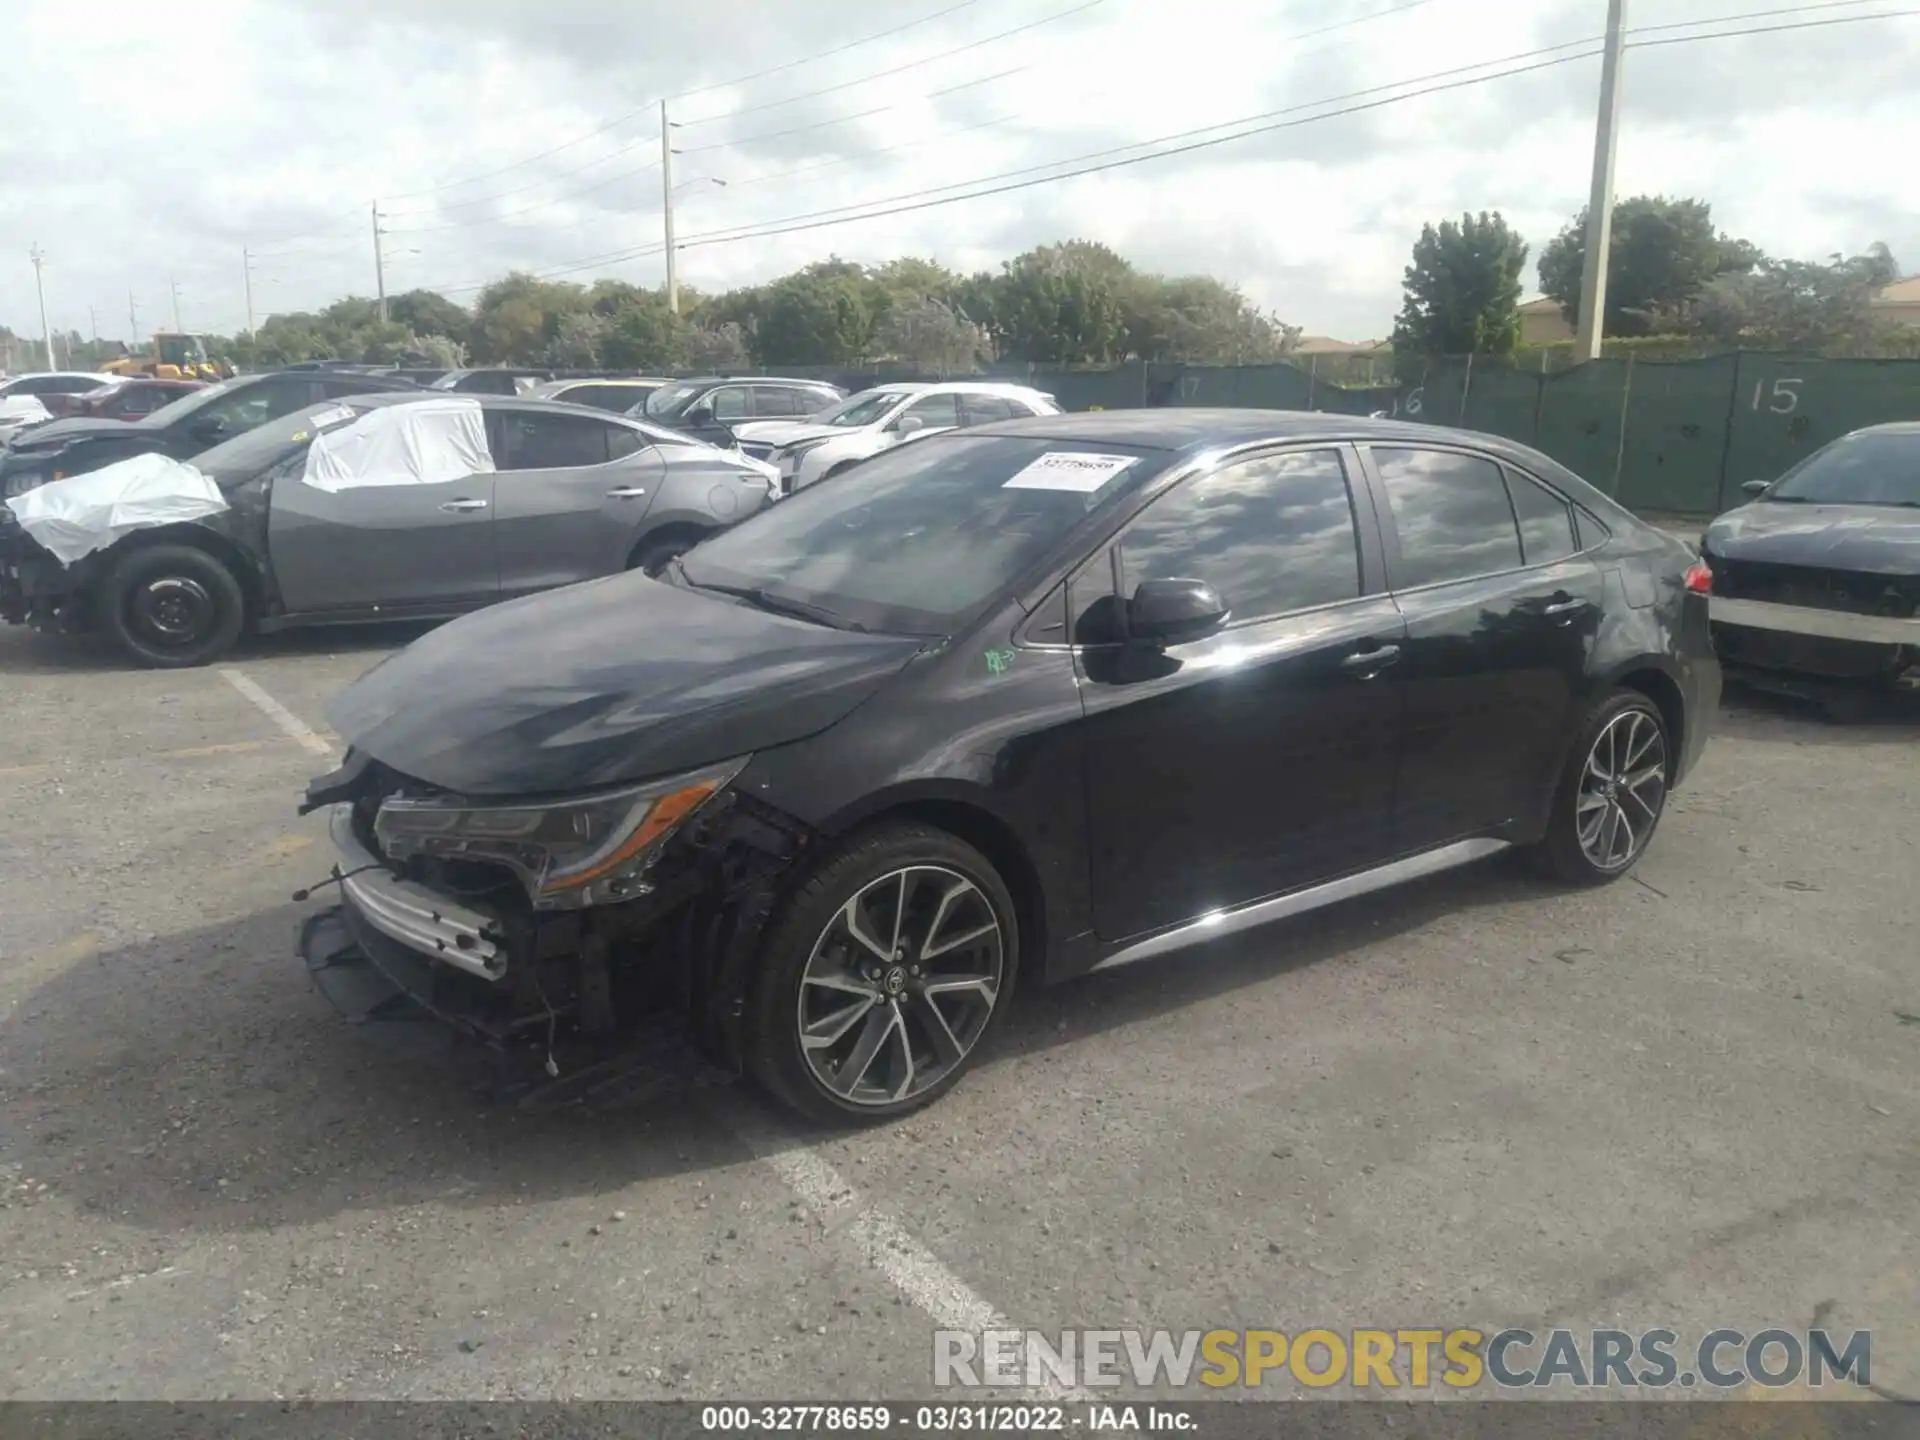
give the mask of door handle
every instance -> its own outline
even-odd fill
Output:
[[[1390,644],[1376,646],[1354,652],[1343,658],[1338,664],[1341,670],[1358,675],[1362,678],[1371,678],[1381,670],[1397,662],[1401,652],[1399,646]]]
[[[463,497],[445,502],[438,507],[443,511],[452,512],[476,511],[487,508],[488,502],[483,499],[467,498]]]
[[[1564,596],[1564,591],[1561,597],[1554,599],[1544,609],[1543,613],[1548,616],[1563,616],[1570,615],[1588,608],[1590,602],[1581,598]]]
[[[606,495],[610,498],[640,498],[646,494],[644,488],[636,486],[622,486],[607,491]]]

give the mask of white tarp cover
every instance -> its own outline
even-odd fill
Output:
[[[201,518],[229,508],[217,485],[193,466],[160,454],[146,454],[119,461],[91,472],[45,484],[6,501],[24,531],[68,566],[136,530]]]
[[[37,395],[26,394],[0,397],[0,425],[21,425],[41,422],[51,418],[50,413]]]
[[[302,478],[305,483],[328,493],[355,487],[446,483],[478,473],[492,473],[496,468],[488,446],[483,408],[470,396],[418,400],[371,409],[351,423],[315,436],[308,451]]]

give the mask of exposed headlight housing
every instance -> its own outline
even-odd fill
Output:
[[[829,436],[822,436],[798,440],[780,448],[776,453],[779,457],[795,459],[837,437]]]
[[[494,805],[443,798],[392,797],[381,805],[374,822],[375,835],[388,859],[399,861],[418,856],[491,863],[507,868],[521,878],[535,909],[569,909],[634,900],[653,890],[648,875],[666,839],[737,776],[749,757],[742,757],[701,770],[642,785],[550,802]]]
[[[6,477],[4,484],[4,493],[0,498],[12,498],[23,495],[47,482],[49,477],[47,472],[38,470],[22,470]]]

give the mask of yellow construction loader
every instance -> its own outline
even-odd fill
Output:
[[[108,361],[98,367],[103,372],[118,375],[144,374],[161,379],[187,379],[212,381],[231,377],[231,367],[209,358],[203,337],[177,332],[157,332],[152,337],[149,350],[145,354],[132,352]]]

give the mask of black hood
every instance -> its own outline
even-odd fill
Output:
[[[92,417],[73,417],[53,420],[18,435],[10,448],[17,451],[56,449],[76,440],[102,436],[130,437],[155,429],[140,423]]]
[[[1734,561],[1752,561],[1877,574],[1920,575],[1920,509],[1877,505],[1808,504],[1759,501],[1728,512],[1709,525],[1702,542],[1710,554]]]
[[[488,608],[432,632],[377,666],[337,698],[326,714],[337,733],[358,751],[405,775],[464,795],[533,795],[584,790],[673,773],[806,737],[834,724],[902,668],[924,642],[829,629],[631,572]]]

